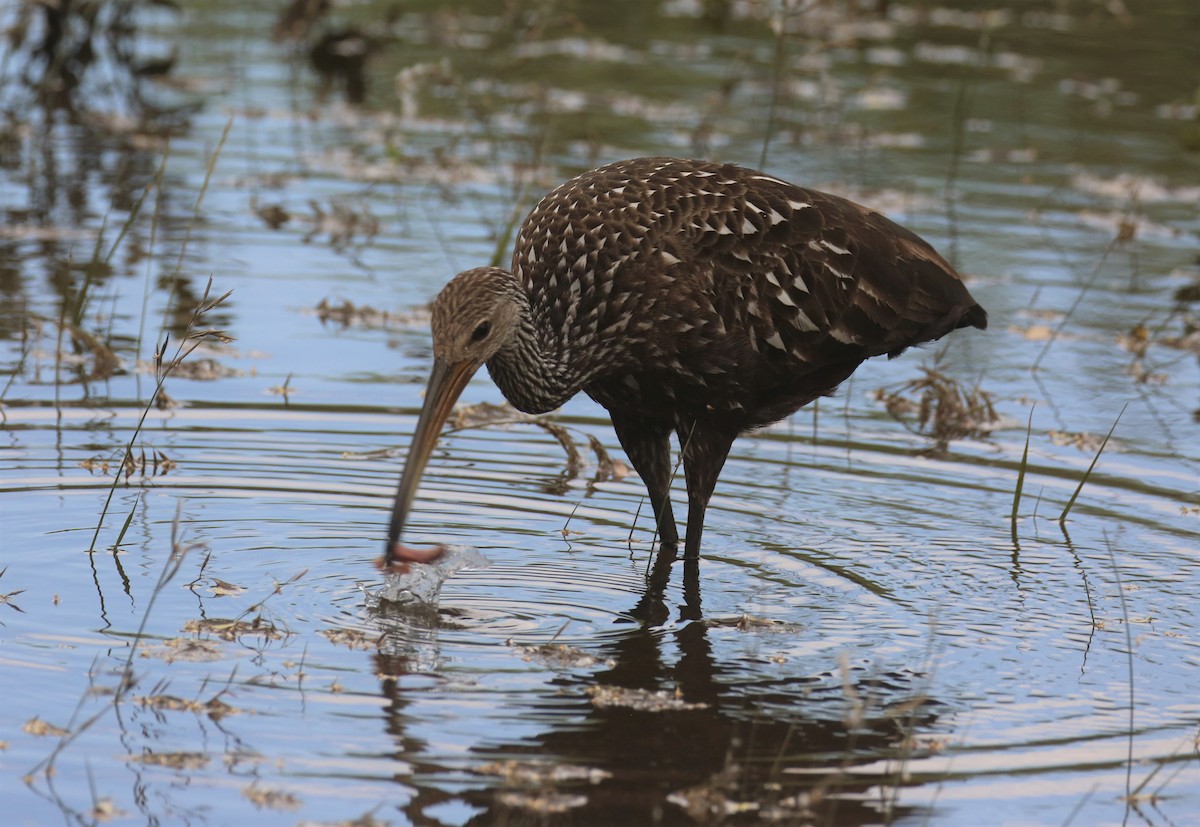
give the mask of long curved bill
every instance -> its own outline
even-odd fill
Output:
[[[396,562],[396,549],[413,499],[427,462],[435,446],[443,426],[460,394],[478,367],[468,362],[447,363],[435,358],[428,383],[425,398],[398,487],[392,512],[383,562],[385,569]]]

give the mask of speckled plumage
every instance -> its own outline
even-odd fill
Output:
[[[986,327],[986,316],[953,269],[926,241],[877,213],[846,200],[734,165],[665,158],[641,158],[608,165],[574,178],[547,194],[527,217],[517,237],[511,271],[484,267],[457,275],[434,302],[434,356],[444,362],[483,361],[511,404],[529,413],[552,410],[582,390],[609,410],[619,439],[649,490],[663,541],[678,542],[669,500],[669,434],[676,431],[682,447],[689,502],[686,554],[698,554],[704,511],[732,441],[742,432],[776,421],[835,388],[866,358],[899,352],[966,326]],[[500,314],[477,341],[470,341],[494,312]]]

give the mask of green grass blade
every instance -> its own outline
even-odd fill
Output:
[[[1022,456],[1018,471],[1018,476],[1013,499],[1013,503],[1010,518],[1011,534],[1014,545],[1018,543],[1017,532],[1017,523],[1018,511],[1026,473],[1029,446],[1032,426],[1032,418],[1037,405],[1034,405],[1031,409],[1028,420],[1026,438]]]
[[[1122,408],[1093,458],[1083,477],[1058,518],[1060,524],[1065,521],[1071,509],[1097,463],[1100,456],[1116,428],[1128,405],[1127,403]]]

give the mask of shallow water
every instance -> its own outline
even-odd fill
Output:
[[[486,3],[404,11],[391,42],[372,56],[364,108],[322,94],[308,64],[268,38],[273,17],[241,7],[146,19],[148,47],[178,44],[173,86],[147,85],[157,101],[198,105],[163,134],[124,126],[101,96],[86,126],[22,107],[12,58],[4,66],[7,139],[0,188],[0,358],[5,370],[0,451],[0,641],[0,792],[11,824],[73,823],[462,823],[1189,824],[1200,807],[1200,616],[1200,450],[1196,350],[1173,345],[1187,324],[1173,293],[1200,278],[1200,157],[1194,147],[1196,10],[1183,1],[1120,15],[1090,4],[1059,12],[891,5],[886,17],[827,4],[789,16],[777,41],[767,5],[733,4],[725,24],[700,19],[700,3],[610,4],[612,15],[555,7],[498,17]],[[654,557],[648,504],[637,476],[599,461],[588,437],[623,459],[602,408],[577,398],[556,415],[582,458],[573,474],[561,442],[535,422],[464,428],[444,436],[422,483],[406,542],[453,542],[491,561],[446,580],[435,607],[378,605],[376,558],[430,360],[425,304],[452,272],[490,260],[510,220],[554,184],[592,164],[638,154],[703,154],[756,165],[769,131],[768,171],[877,205],[955,257],[991,318],[990,328],[863,367],[837,396],[736,444],[709,510],[700,572]],[[953,440],[944,454],[888,414],[875,391],[902,389],[942,352],[941,371],[991,394],[1002,422],[987,436]],[[225,329],[237,341],[204,343],[164,384],[176,407],[153,407],[155,349],[167,329],[171,354],[210,275],[213,296],[235,291],[197,327]],[[110,343],[122,366],[110,373],[65,321],[80,311],[74,327]],[[365,4],[337,7],[334,20],[377,25],[383,11]],[[467,387],[463,404],[503,401],[484,374]],[[1120,421],[1062,525],[1057,521],[1119,413]],[[1015,533],[1010,518],[1029,421],[1028,458]],[[162,164],[164,172],[134,219],[129,213]],[[264,219],[268,205],[291,215],[277,230]],[[135,462],[112,483],[128,443]]]

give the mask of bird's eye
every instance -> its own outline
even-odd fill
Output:
[[[471,336],[471,342],[476,343],[482,341],[489,334],[491,327],[490,322],[485,320],[476,327]]]

